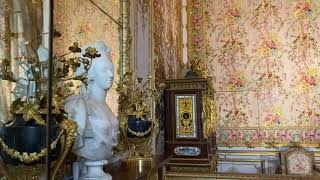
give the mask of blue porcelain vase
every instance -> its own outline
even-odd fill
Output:
[[[144,119],[138,118],[134,115],[129,115],[128,119],[128,123],[127,136],[130,138],[139,138],[146,137],[150,136],[151,132],[151,128],[152,122],[148,120]]]
[[[31,153],[35,152],[39,153],[42,149],[46,148],[46,126],[37,125],[33,121],[25,122],[21,114],[17,114],[15,117],[15,121],[12,125],[5,127],[0,128],[0,136],[8,147],[12,148],[19,152],[24,152]],[[22,164],[28,165],[32,165],[45,162],[45,157],[42,158],[38,161],[26,164],[18,159],[13,158],[4,152],[2,148],[0,150],[0,155],[2,159],[5,164],[17,165]],[[57,117],[53,115],[53,124],[51,127],[51,141],[54,141],[58,136],[60,131],[59,126],[56,122]],[[60,141],[58,141],[57,147],[49,153],[52,160],[57,160],[59,156],[60,148]],[[46,115],[44,114],[42,118],[45,119]]]

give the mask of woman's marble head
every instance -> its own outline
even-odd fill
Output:
[[[100,41],[98,41],[94,44],[90,45],[88,45],[82,48],[82,52],[85,52],[86,47],[92,47],[97,49],[99,55],[100,54],[102,55],[101,56],[92,60],[92,63],[87,75],[88,81],[88,87],[92,87],[92,86],[106,90],[106,91],[111,88],[113,81],[113,65],[111,59],[110,50],[111,52],[110,48],[105,45],[106,44]],[[77,74],[80,74],[84,72],[84,69],[82,65],[77,71]]]

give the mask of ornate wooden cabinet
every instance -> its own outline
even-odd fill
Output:
[[[210,169],[212,156],[214,155],[216,149],[215,142],[215,135],[214,131],[216,114],[215,109],[213,88],[210,85],[208,79],[198,78],[193,79],[182,79],[168,80],[164,82],[166,84],[166,88],[164,92],[165,122],[165,152],[168,157],[172,155],[172,159],[167,166],[172,168],[177,166],[184,167],[190,166],[194,167],[196,166]]]

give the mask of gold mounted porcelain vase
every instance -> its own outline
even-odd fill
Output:
[[[46,147],[44,147],[45,141],[45,126],[37,125],[20,125],[24,122],[18,114],[16,124],[6,127],[1,128],[0,138],[1,156],[3,163],[1,168],[5,171],[6,178],[11,179],[17,179],[23,175],[27,179],[40,178],[46,167],[44,163],[44,159],[48,152]],[[51,141],[50,147],[51,151],[50,154],[53,154],[55,162],[52,165],[52,180],[56,179],[58,172],[61,168],[66,157],[75,140],[77,125],[75,121],[69,120],[64,120],[58,125],[56,124],[52,129],[54,140]],[[36,138],[32,136],[39,136]]]

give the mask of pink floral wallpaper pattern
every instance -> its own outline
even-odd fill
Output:
[[[209,73],[213,78],[213,83],[217,92],[216,98],[218,113],[218,144],[223,145],[241,145],[253,146],[285,144],[291,141],[297,141],[311,146],[318,145],[320,141],[320,60],[319,56],[320,50],[320,1],[314,0],[207,0],[198,2],[205,8],[204,14],[206,49],[206,57],[203,61],[207,64]]]

